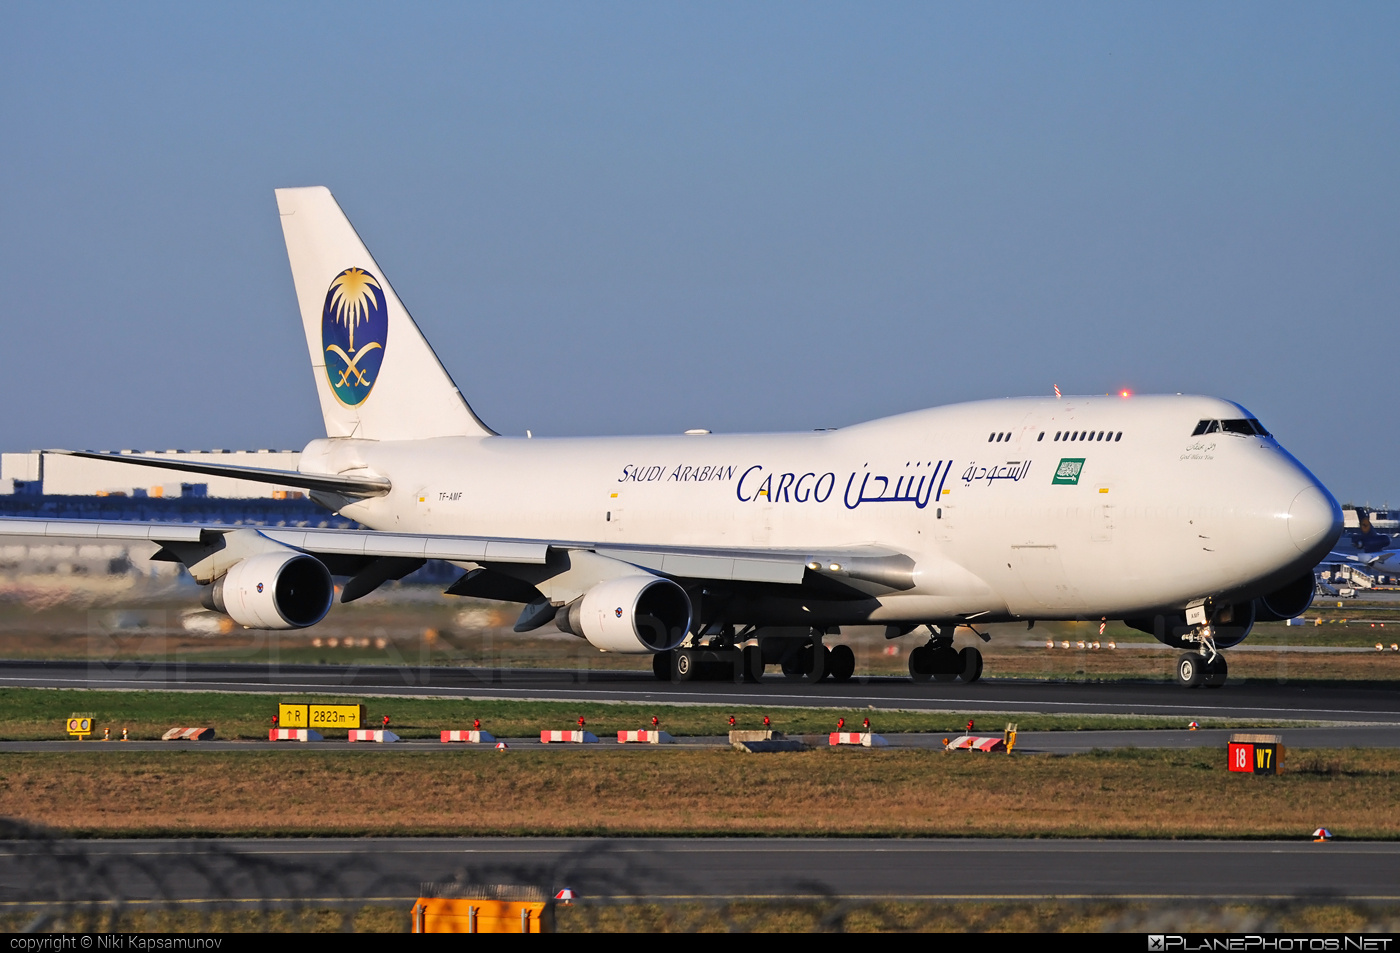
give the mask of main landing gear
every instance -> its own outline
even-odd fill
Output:
[[[982,657],[978,649],[968,646],[959,651],[953,648],[952,627],[948,626],[940,630],[930,626],[931,638],[927,643],[912,650],[909,656],[909,671],[914,682],[927,682],[931,679],[942,682],[960,680],[965,683],[975,682],[981,677],[983,666]]]
[[[1199,642],[1199,649],[1184,653],[1178,658],[1176,666],[1176,681],[1179,686],[1187,688],[1218,688],[1224,685],[1228,676],[1228,666],[1225,658],[1216,647],[1213,632],[1208,624],[1191,634],[1184,637],[1186,641]]]
[[[777,664],[786,679],[804,679],[810,682],[832,681],[845,683],[853,677],[856,665],[855,652],[847,645],[826,646],[822,642],[823,631],[802,629],[765,635],[752,628],[736,635],[732,627],[721,627],[718,631],[688,640],[693,644],[653,655],[653,673],[658,680],[676,683],[694,680],[760,683],[768,665]]]

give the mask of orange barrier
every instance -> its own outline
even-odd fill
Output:
[[[173,727],[163,734],[162,740],[169,741],[209,741],[215,739],[215,729],[211,727],[188,728],[182,727]]]
[[[359,742],[392,743],[400,740],[399,736],[391,731],[382,729],[350,729],[348,739],[350,743]]]
[[[617,734],[618,744],[631,743],[666,744],[674,743],[674,739],[667,732],[654,729],[644,729],[642,730],[619,730]]]
[[[496,739],[489,732],[481,730],[442,730],[440,738],[441,743],[450,743],[457,742],[477,744],[483,743],[487,744],[494,743]]]
[[[269,741],[283,741],[318,742],[324,740],[322,735],[313,729],[299,728],[274,728],[269,731]]]
[[[552,743],[597,743],[599,739],[593,734],[585,730],[542,730],[540,734],[540,741],[545,744]]]
[[[880,735],[869,732],[832,732],[829,736],[829,745],[833,746],[842,745],[855,745],[867,747],[884,747],[889,743]]]

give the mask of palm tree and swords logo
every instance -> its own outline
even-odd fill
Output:
[[[374,277],[363,269],[351,267],[338,274],[328,288],[323,309],[322,334],[328,382],[339,401],[348,406],[358,406],[367,398],[378,376],[387,336],[387,308],[383,290]]]

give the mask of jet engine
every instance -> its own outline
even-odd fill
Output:
[[[1316,583],[1314,573],[1310,570],[1297,579],[1274,592],[1255,600],[1256,610],[1257,621],[1280,621],[1297,617],[1310,607],[1316,591]]]
[[[1248,636],[1256,619],[1254,600],[1221,606],[1215,611],[1211,624],[1215,645],[1221,649],[1233,647],[1241,642]],[[1130,627],[1150,634],[1159,641],[1174,648],[1190,649],[1197,643],[1187,642],[1183,637],[1193,633],[1195,627],[1188,624],[1184,613],[1170,613],[1147,617],[1124,619],[1124,623]]]
[[[669,650],[682,643],[689,629],[692,610],[690,599],[683,588],[671,580],[655,576],[638,574],[615,578],[598,584],[558,612],[554,621],[559,630],[584,638],[600,650],[623,653],[655,653]]]
[[[250,628],[281,630],[303,628],[319,623],[330,609],[334,593],[333,581],[326,566],[310,555],[293,551],[260,553],[239,561],[207,589],[200,601],[208,608],[225,613],[237,623]]]

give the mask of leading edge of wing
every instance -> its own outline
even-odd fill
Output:
[[[215,536],[238,531],[253,531],[281,545],[309,553],[373,557],[410,557],[465,562],[544,565],[549,561],[549,550],[587,550],[663,575],[686,579],[801,585],[809,570],[836,577],[846,576],[878,583],[892,589],[911,589],[913,561],[903,554],[861,547],[838,550],[809,551],[618,545],[568,541],[389,533],[363,530],[311,529],[221,524],[0,518],[0,536],[81,538],[178,543],[210,543]]]
[[[44,450],[45,453],[168,469],[185,472],[316,490],[356,497],[371,497],[386,495],[391,488],[390,480],[377,476],[347,476],[340,474],[314,474],[226,464],[218,464],[166,459],[141,455],[65,450]]]

